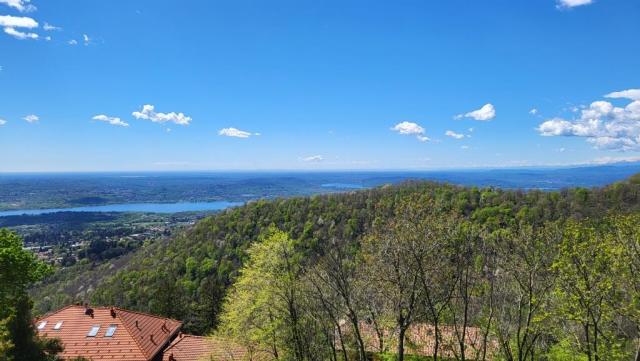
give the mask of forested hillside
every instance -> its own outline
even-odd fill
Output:
[[[380,300],[374,296],[384,290],[390,291],[374,309],[400,331],[414,322],[461,323],[458,312],[464,308],[464,326],[485,327],[496,349],[511,356],[506,358],[533,359],[535,352],[564,352],[564,348],[582,351],[590,357],[599,352],[592,347],[603,346],[592,339],[607,340],[607,352],[622,354],[633,348],[631,341],[638,335],[628,308],[628,315],[594,315],[590,309],[585,316],[571,304],[579,302],[566,286],[576,282],[574,272],[602,271],[603,278],[616,272],[605,269],[612,259],[622,259],[625,248],[614,243],[599,242],[608,237],[607,231],[623,229],[630,234],[636,231],[632,218],[621,219],[618,215],[634,213],[640,206],[640,176],[600,189],[570,189],[558,192],[512,191],[458,187],[446,184],[418,182],[341,194],[255,202],[209,217],[173,239],[146,245],[136,252],[124,268],[106,279],[91,294],[91,302],[145,311],[183,320],[188,331],[203,334],[214,330],[219,325],[225,304],[224,329],[233,331],[233,323],[243,316],[229,312],[235,308],[233,300],[253,295],[235,286],[233,296],[225,302],[225,297],[239,275],[250,274],[249,270],[239,271],[258,251],[247,252],[258,241],[283,231],[281,238],[288,239],[298,267],[292,285],[303,289],[311,278],[329,274],[326,286],[331,289],[330,261],[338,259],[338,272],[352,272],[354,290],[367,274],[394,274],[396,264],[406,267],[394,282],[384,283],[382,279],[369,279],[366,283],[374,286],[365,298]],[[436,318],[422,298],[431,291],[442,295],[442,289],[434,290],[427,286],[427,269],[419,269],[421,257],[429,258],[428,264],[440,264],[439,273],[457,281],[444,301]],[[305,349],[321,348],[329,355],[334,341],[317,341],[288,333],[283,336],[283,353],[288,348],[299,358],[312,358],[295,352]],[[356,324],[361,320],[371,320],[371,305],[360,305],[351,310],[348,296],[332,309]],[[522,274],[542,278],[540,288],[536,285],[524,289],[532,299],[548,293],[554,295],[554,307],[537,299],[523,306]],[[585,325],[586,346],[564,338],[556,331],[563,327],[572,329]],[[72,295],[50,295],[56,300],[40,304],[41,312],[75,300]],[[588,254],[603,254],[601,270],[591,269],[592,259],[575,259]],[[316,317],[306,330],[334,329],[330,317],[325,325]],[[299,295],[292,303],[300,307],[318,298]],[[50,294],[62,290],[63,284],[40,285]],[[404,296],[416,299],[413,310],[406,309]],[[603,321],[593,335],[592,324],[585,317]],[[440,284],[446,289],[448,281],[435,278],[428,284]],[[526,326],[520,324],[523,312],[531,317]],[[403,284],[407,275],[416,275],[410,285]],[[568,315],[566,319],[548,316],[554,312]],[[521,308],[506,310],[506,301]],[[611,296],[603,291],[599,303]],[[355,351],[361,346],[356,337],[353,343]],[[599,241],[595,245],[584,240],[588,237]],[[617,301],[631,296],[623,291]],[[604,323],[617,329],[604,331]],[[523,328],[528,336],[518,339]],[[613,279],[607,281],[611,290],[614,286]],[[620,254],[608,254],[609,247]],[[385,311],[388,306],[400,314]],[[586,287],[592,287],[589,275]],[[549,324],[531,324],[543,320]],[[245,341],[260,343],[258,338]],[[331,297],[341,298],[339,292]]]

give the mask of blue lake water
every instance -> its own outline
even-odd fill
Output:
[[[22,210],[0,211],[0,217],[6,216],[25,215],[36,215],[59,212],[141,212],[164,213],[171,213],[195,211],[216,211],[225,209],[230,207],[242,205],[241,202],[214,201],[216,202],[191,202],[169,203],[143,203],[121,204],[115,204],[95,206],[88,206],[67,208],[32,209]]]

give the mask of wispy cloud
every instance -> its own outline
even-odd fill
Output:
[[[69,40],[67,43],[68,45],[72,45],[73,46],[78,44],[77,40],[73,39]]]
[[[30,0],[0,0],[0,4],[4,4],[17,10],[21,12],[29,12],[34,11],[37,9],[34,5],[30,4]]]
[[[129,127],[129,124],[121,120],[120,118],[116,117],[112,117],[102,114],[92,117],[93,121],[94,120],[105,122],[112,125],[124,127]]]
[[[455,116],[455,119],[470,118],[480,121],[490,121],[496,116],[496,112],[495,108],[491,103],[487,103],[479,109]]]
[[[82,36],[83,38],[83,42],[85,46],[87,46],[91,43],[91,39],[87,34],[83,34]]]
[[[324,159],[325,158],[321,155],[313,155],[311,156],[304,157],[301,159],[305,162],[311,162],[309,163],[318,162],[322,162]]]
[[[155,111],[155,106],[146,104],[148,105],[143,105],[141,111],[136,111],[131,114],[137,119],[150,120],[153,122],[162,123],[171,122],[176,124],[185,126],[190,124],[192,118],[187,116],[183,113],[169,112],[171,113],[160,113]]]
[[[46,31],[59,31],[63,29],[60,27],[55,26],[50,24],[46,22],[45,22],[43,26],[43,29]]]
[[[587,5],[591,4],[595,1],[591,0],[557,0],[557,8],[570,8]]]
[[[259,133],[253,133],[246,131],[241,130],[233,127],[228,127],[230,128],[224,128],[220,130],[219,130],[218,134],[221,136],[233,137],[238,138],[248,138],[252,136],[257,136],[261,134]]]
[[[8,123],[7,122],[7,121],[3,119],[0,118],[0,126],[2,126]]]
[[[395,131],[402,135],[414,135],[418,140],[422,142],[426,142],[430,140],[425,134],[425,129],[418,124],[413,122],[404,121],[397,124],[390,129]]]
[[[529,114],[533,115],[537,115],[538,113],[539,112],[537,108],[533,108],[529,110]]]
[[[465,138],[465,135],[460,133],[457,133],[451,130],[447,130],[445,133],[446,136],[456,139],[460,140],[461,139]]]
[[[39,116],[38,116],[34,114],[29,114],[31,115],[26,115],[26,116],[22,118],[24,120],[31,124],[36,123],[40,120]]]

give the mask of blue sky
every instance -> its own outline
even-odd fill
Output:
[[[0,0],[0,172],[23,171],[207,170],[244,169],[424,169],[578,164],[637,159],[640,155],[640,4],[637,0],[372,1],[142,1]]]

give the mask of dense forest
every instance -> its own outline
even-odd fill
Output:
[[[640,175],[626,181],[596,189],[577,188],[554,192],[469,188],[429,182],[412,182],[349,193],[253,202],[209,217],[172,239],[146,244],[133,254],[124,268],[103,280],[90,295],[90,302],[150,312],[183,320],[186,331],[202,334],[222,332],[252,346],[266,349],[284,360],[365,359],[370,352],[397,354],[400,359],[413,348],[405,333],[418,324],[434,325],[435,339],[444,342],[434,348],[433,358],[532,360],[626,360],[635,356],[640,324],[640,285],[634,276],[640,266],[639,237]],[[76,300],[73,295],[57,295],[37,308],[42,312]],[[379,336],[372,350],[361,331],[364,323]],[[47,281],[41,287],[64,294],[63,286]],[[440,331],[453,327],[453,341],[437,336]],[[464,340],[472,330],[482,336],[473,345]]]

